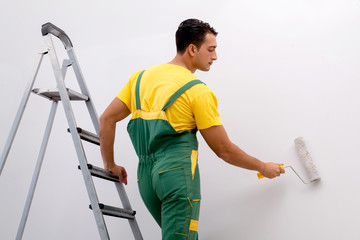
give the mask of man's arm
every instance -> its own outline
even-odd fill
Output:
[[[209,146],[215,153],[218,157],[222,159],[228,163],[236,166],[250,170],[255,170],[260,172],[264,176],[268,178],[272,178],[276,177],[285,172],[283,168],[280,167],[281,164],[273,163],[265,163],[249,155],[242,150],[233,143],[232,143],[227,134],[223,126],[214,126],[209,128],[201,130],[200,131],[205,140]]]
[[[127,108],[126,104],[117,98],[115,98],[106,109],[100,117],[100,146],[101,154],[103,159],[104,167],[107,170],[111,172],[119,177],[120,182],[127,184],[127,174],[125,169],[121,166],[115,164],[114,157],[114,144],[116,125],[117,122],[122,120],[127,117],[130,113],[129,109]]]

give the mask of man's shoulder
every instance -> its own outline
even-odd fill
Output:
[[[207,95],[213,97],[215,96],[214,92],[203,82],[202,82],[193,86],[185,92],[185,94],[191,102],[197,99],[202,96],[206,96]]]

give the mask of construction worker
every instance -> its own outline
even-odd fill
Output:
[[[198,129],[210,148],[215,152],[218,157],[231,164],[246,169],[258,171],[267,178],[274,178],[285,172],[278,163],[265,163],[247,154],[230,141],[220,119],[216,97],[210,89],[193,75],[196,70],[209,71],[212,64],[217,59],[216,50],[217,44],[216,39],[217,33],[209,24],[196,19],[187,19],[180,24],[176,33],[176,39],[177,53],[174,59],[168,63],[161,64],[133,74],[125,86],[111,103],[100,117],[100,139],[101,151],[105,169],[119,176],[120,182],[127,184],[127,174],[125,168],[115,163],[113,151],[116,123],[133,114],[127,129],[139,159],[138,168],[138,185],[141,196],[146,206],[162,230],[162,240],[187,239],[199,239],[197,234],[201,198],[199,170],[197,162],[198,148],[196,133]]]

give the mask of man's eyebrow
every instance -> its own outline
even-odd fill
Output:
[[[214,45],[216,46],[210,46],[207,48],[216,48],[218,46]]]

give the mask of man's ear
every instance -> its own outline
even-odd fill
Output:
[[[190,44],[187,48],[187,52],[188,50],[189,55],[193,57],[197,51],[198,51],[196,46],[194,44]]]

